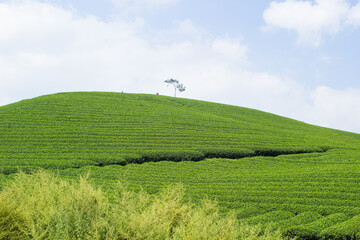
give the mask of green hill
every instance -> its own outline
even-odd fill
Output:
[[[283,228],[283,232],[292,233],[291,229],[299,225],[304,226],[302,234],[306,234],[306,227],[316,220],[324,225],[317,224],[315,233],[309,230],[311,236],[323,232],[330,236],[333,232],[352,224],[351,218],[360,214],[360,135],[316,126],[256,110],[207,102],[153,95],[91,92],[49,94],[48,95],[0,107],[0,170],[2,178],[21,169],[28,170],[39,168],[56,169],[65,177],[72,177],[89,171],[94,181],[111,191],[113,183],[118,179],[127,178],[134,189],[142,188],[154,194],[163,186],[173,182],[183,182],[186,187],[186,197],[195,201],[206,196],[217,200],[224,212],[234,208],[240,220],[250,223],[274,224]],[[353,232],[345,231],[348,237],[357,234],[358,229],[349,227]],[[340,213],[341,221],[327,216]]]
[[[176,151],[184,151],[191,155],[196,152],[211,156],[237,158],[236,153],[240,156],[257,155],[276,155],[284,153],[321,151],[329,149],[347,148],[360,149],[360,135],[337,131],[313,126],[300,122],[255,110],[213,103],[160,96],[112,93],[61,93],[27,100],[1,107],[0,112],[0,132],[1,136],[0,153],[0,168],[11,173],[18,168],[40,167],[61,169],[89,165],[120,163],[130,157],[132,161],[140,156],[150,155],[154,151],[160,152],[159,156],[148,156],[155,161],[163,155]],[[202,157],[196,154],[196,158]]]

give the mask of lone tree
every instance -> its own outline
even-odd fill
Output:
[[[172,84],[174,87],[175,92],[174,96],[176,97],[176,91],[178,88],[179,92],[181,92],[185,91],[186,87],[182,84],[180,84],[178,80],[174,79],[170,79],[163,81],[169,84]]]

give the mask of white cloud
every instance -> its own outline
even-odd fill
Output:
[[[0,67],[1,81],[5,91],[4,95],[8,94],[15,95],[20,92],[26,92],[36,94],[59,91],[70,89],[83,89],[89,86],[83,82],[94,82],[95,78],[106,77],[107,72],[121,68],[121,64],[126,61],[124,55],[117,58],[116,53],[131,55],[133,52],[140,51],[143,46],[143,42],[134,36],[138,23],[128,23],[117,21],[106,24],[90,16],[80,18],[74,13],[48,4],[31,1],[26,1],[19,3],[6,3],[0,4],[0,24],[7,26],[2,28],[0,54],[2,61]],[[128,49],[130,42],[133,49]],[[118,68],[112,69],[116,63]],[[100,89],[102,84],[98,83]]]
[[[245,62],[248,51],[248,47],[243,44],[241,39],[239,38],[237,39],[226,37],[222,38],[215,39],[212,43],[212,48],[214,51],[219,53],[224,56],[232,58],[236,61],[241,61]]]
[[[179,0],[106,0],[113,3],[122,13],[126,13],[130,14],[137,13],[144,11],[150,11],[155,10],[161,7],[164,7],[175,4],[179,2]]]
[[[241,38],[227,36],[209,37],[206,32],[188,20],[175,22],[173,29],[144,36],[143,29],[147,27],[145,20],[125,21],[119,18],[104,22],[92,16],[79,16],[76,12],[57,7],[48,3],[41,3],[34,1],[23,1],[19,2],[0,3],[0,79],[0,105],[40,95],[64,91],[114,91],[156,93],[172,95],[174,91],[162,81],[169,78],[176,78],[188,88],[179,96],[225,103],[259,109],[302,120],[322,124],[328,124],[332,127],[341,128],[341,118],[336,113],[341,104],[349,104],[339,112],[358,120],[349,124],[347,130],[360,132],[358,115],[350,111],[360,105],[359,90],[339,91],[327,88],[313,91],[306,89],[299,83],[289,78],[274,76],[268,73],[253,72],[246,69],[248,49]],[[327,101],[336,105],[336,109],[324,107]]]
[[[178,20],[173,22],[171,27],[173,28],[155,32],[153,31],[151,32],[152,36],[149,36],[149,39],[152,39],[153,43],[158,44],[162,44],[177,42],[177,43],[186,41],[190,41],[197,42],[202,41],[207,37],[207,33],[206,30],[194,25],[192,21],[189,19],[185,19],[187,20]]]
[[[1,43],[0,48],[0,94],[2,98],[10,97],[16,101],[20,98],[31,97],[51,92],[81,90],[105,90],[114,91],[153,92],[163,90],[165,85],[161,82],[169,77],[181,75],[183,71],[195,72],[203,71],[221,63],[217,58],[217,54],[212,49],[212,40],[202,39],[206,35],[189,20],[175,23],[175,28],[161,34],[167,38],[163,44],[160,39],[153,45],[153,38],[158,38],[157,32],[145,39],[141,34],[145,24],[141,19],[133,22],[124,21],[118,18],[108,22],[103,22],[96,18],[91,16],[80,17],[73,11],[66,10],[47,3],[41,3],[34,1],[0,3],[0,24],[4,26],[0,39]],[[229,36],[226,41],[234,42]],[[237,47],[241,50],[241,44],[237,43]]]
[[[350,9],[348,16],[347,21],[346,23],[351,26],[357,27],[360,26],[360,1],[359,3]]]
[[[352,131],[356,131],[360,133],[360,89],[353,89],[337,90],[324,86],[320,86],[312,92],[311,96],[313,103],[311,111],[308,112],[308,118],[311,122],[332,128],[337,128],[337,126],[342,126],[341,129]]]
[[[165,5],[177,3],[180,0],[108,0],[110,1],[117,5],[123,6],[124,5],[128,6],[129,5],[133,4],[142,5]]]
[[[356,15],[358,11],[353,6],[352,9],[346,0],[315,0],[314,3],[311,1],[287,0],[283,2],[271,2],[270,7],[264,11],[263,16],[268,28],[282,28],[296,31],[298,35],[297,43],[318,47],[322,41],[324,35],[328,35],[332,36],[337,34],[345,26],[345,22],[350,20],[347,18],[356,19],[351,15]],[[354,12],[353,14],[349,13]]]

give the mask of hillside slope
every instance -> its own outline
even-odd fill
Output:
[[[3,173],[10,173],[19,169],[28,169],[40,167],[60,169],[90,165],[124,164],[128,162],[156,161],[174,158],[174,160],[198,160],[207,157],[225,157],[234,158],[258,155],[276,155],[288,153],[319,152],[329,149],[360,149],[360,135],[346,132],[323,128],[256,110],[207,102],[153,95],[92,92],[77,92],[75,93],[62,93],[43,96],[0,107],[0,168]]]
[[[207,102],[153,95],[89,92],[79,92],[48,95],[0,107],[0,173],[0,187],[20,169],[27,170],[46,168],[59,174],[65,178],[75,179],[90,172],[90,179],[111,194],[116,193],[118,181],[125,179],[130,188],[155,193],[165,186],[181,182],[186,190],[186,199],[196,203],[207,197],[218,202],[222,213],[234,210],[239,221],[251,224],[261,224],[278,228],[286,235],[298,236],[302,239],[360,239],[360,183],[360,135],[316,126],[251,109]]]

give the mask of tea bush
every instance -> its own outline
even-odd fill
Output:
[[[287,219],[295,216],[292,213],[280,210],[281,211],[274,211],[253,217],[243,219],[240,221],[250,224],[254,224],[271,222],[275,222]]]
[[[320,232],[320,236],[326,239],[358,239],[357,237],[360,232],[360,215],[358,215],[350,219],[334,225],[325,229]]]
[[[321,239],[322,237],[320,234],[321,231],[329,227],[333,226],[337,224],[345,221],[350,218],[345,214],[343,213],[335,213],[337,214],[332,214],[314,221],[313,222],[302,225],[296,226],[291,228],[287,231],[287,235],[291,236],[295,236],[300,238],[303,239]]]

